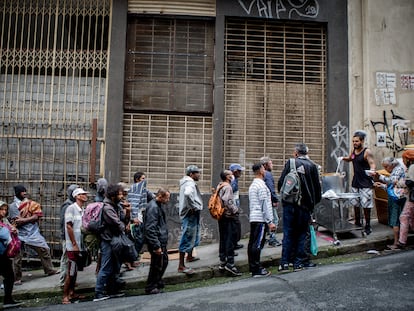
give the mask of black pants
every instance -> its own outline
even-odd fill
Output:
[[[12,260],[5,255],[7,254],[3,254],[1,255],[0,256],[0,273],[3,277],[4,291],[4,303],[8,303],[13,300],[12,299],[12,294],[14,282],[14,275],[12,263]]]
[[[224,216],[218,221],[219,231],[219,257],[221,262],[224,263],[224,262],[233,265],[234,263],[234,251],[236,243],[236,238],[238,234],[238,226],[235,218],[231,218]]]
[[[147,285],[145,288],[146,293],[156,288],[160,289],[164,288],[164,284],[162,278],[168,265],[168,255],[166,246],[161,246],[162,254],[158,255],[159,254],[154,253],[154,249],[148,246],[151,256],[150,268],[147,281]]]
[[[265,242],[265,237],[268,230],[268,227],[266,223],[256,222],[251,222],[250,225],[250,236],[248,246],[248,253],[249,271],[253,273],[258,273],[263,268],[260,262],[261,250],[263,249]]]

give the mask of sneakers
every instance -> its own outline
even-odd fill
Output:
[[[268,243],[269,247],[277,247],[282,245],[282,243],[280,241],[276,240]]]
[[[370,235],[372,232],[372,230],[370,226],[365,226],[365,231],[366,235]]]
[[[144,292],[148,295],[153,295],[162,293],[162,291],[160,289],[156,288],[153,289],[149,291]]]
[[[235,265],[231,265],[227,264],[224,267],[224,269],[234,276],[241,276],[242,274]]]
[[[96,294],[94,299],[92,300],[95,302],[106,300],[110,298],[110,296],[101,294]]]
[[[15,300],[11,300],[9,301],[5,301],[3,305],[3,309],[13,308],[23,305],[23,302],[13,301]]]
[[[301,265],[294,266],[294,267],[293,271],[296,272],[304,270],[304,265],[300,264]]]
[[[226,264],[226,262],[220,262],[218,268],[221,273],[224,273]]]
[[[240,249],[244,247],[244,245],[242,244],[237,244],[235,247],[235,249]]]
[[[311,262],[307,262],[303,264],[303,267],[306,268],[313,268],[317,266],[317,264]]]
[[[278,272],[283,272],[281,273],[289,272],[289,265],[287,264],[282,264],[284,265],[279,265],[278,270]]]
[[[257,272],[256,273],[252,273],[252,277],[256,278],[263,277],[267,277],[271,275],[271,272],[267,271],[267,270],[263,268],[261,269]]]

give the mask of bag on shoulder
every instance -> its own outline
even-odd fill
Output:
[[[289,203],[300,205],[302,196],[301,191],[301,187],[300,178],[296,170],[295,159],[291,158],[290,161],[290,171],[285,177],[281,189],[281,195],[282,201]]]
[[[83,214],[82,219],[82,226],[85,230],[90,232],[91,233],[98,234],[102,232],[104,228],[102,220],[103,202],[94,202],[89,204],[88,204]]]
[[[4,243],[6,256],[9,258],[13,258],[17,255],[18,255],[21,249],[21,242],[19,238],[18,237],[17,233],[12,232],[10,227],[7,224],[1,223],[1,227],[5,229],[9,232],[10,238],[9,240]]]
[[[223,184],[216,189],[214,191],[209,200],[208,204],[208,208],[213,219],[220,220],[224,212],[224,208],[223,203],[219,195],[219,192],[223,186]]]

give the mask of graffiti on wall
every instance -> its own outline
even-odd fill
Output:
[[[242,8],[248,15],[252,16],[256,16],[268,18],[283,19],[291,19],[295,15],[302,17],[313,18],[317,18],[319,11],[319,4],[317,0],[266,0],[268,1],[260,0],[238,0],[238,2]]]
[[[339,157],[345,156],[348,154],[349,146],[349,138],[348,129],[346,126],[342,125],[340,121],[338,121],[332,128],[331,135],[334,140],[335,144],[335,146],[330,155],[337,163]]]
[[[391,114],[391,126],[387,119],[387,113],[384,109],[383,114],[383,120],[379,121],[371,121],[371,125],[373,126],[376,136],[386,141],[379,143],[380,142],[377,138],[377,146],[383,146],[387,148],[393,152],[394,158],[397,154],[397,153],[403,150],[404,146],[408,144],[409,126],[410,121],[400,116],[395,114],[393,110],[390,110]]]

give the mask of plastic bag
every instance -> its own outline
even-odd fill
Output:
[[[314,229],[313,225],[310,225],[310,239],[311,241],[310,250],[312,254],[312,255],[316,256],[318,253],[318,247],[316,233]]]

